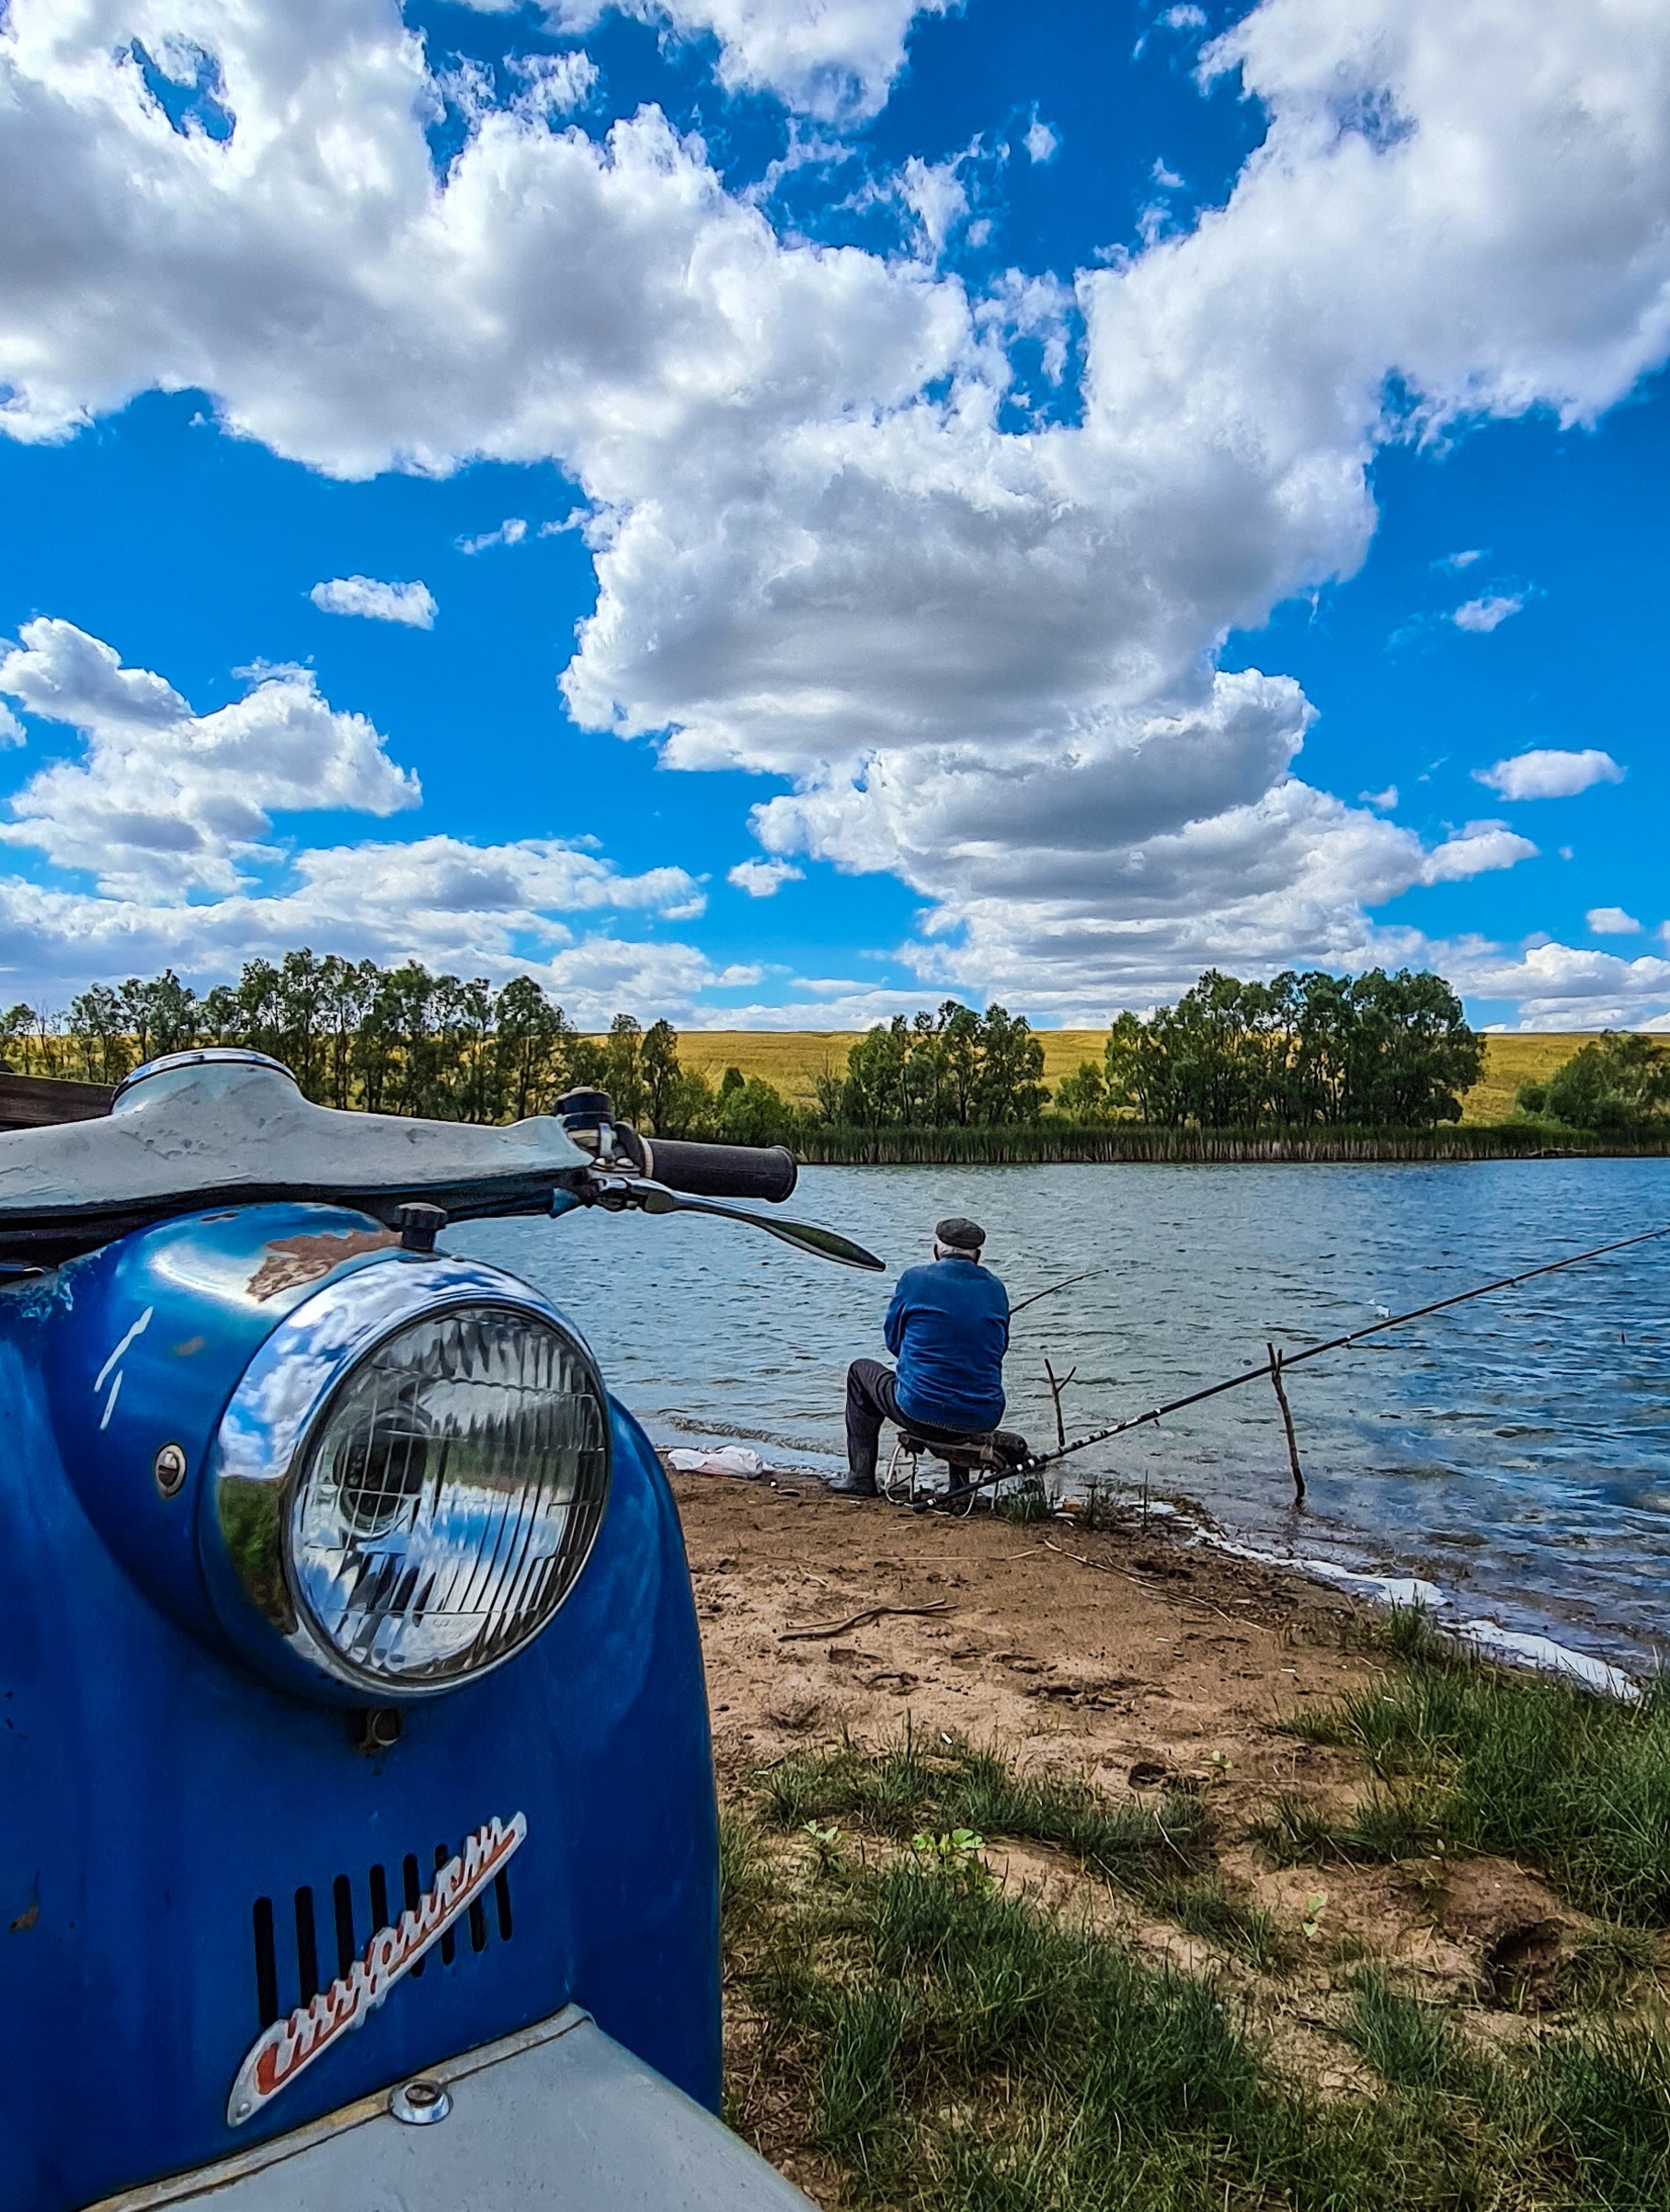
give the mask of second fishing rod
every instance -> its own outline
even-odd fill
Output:
[[[1026,1460],[982,1473],[977,1479],[916,1504],[915,1512],[945,1509],[1002,1482],[1037,1472],[1095,1444],[1105,1441],[1250,1383],[1270,1380],[1272,1364],[1265,1362],[1134,1415],[1049,1451],[1029,1453]],[[1490,1294],[1670,1235],[1670,1223],[1454,1293],[1398,1314],[1384,1316],[1368,1324],[1299,1351],[1281,1354],[1280,1371],[1354,1345],[1368,1337]]]

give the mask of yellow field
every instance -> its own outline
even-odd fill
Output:
[[[771,1083],[791,1102],[810,1104],[816,1077],[825,1071],[840,1075],[857,1032],[686,1031],[680,1034],[680,1054],[682,1063],[717,1083],[727,1067],[736,1066],[745,1078],[758,1076]],[[1475,1123],[1500,1122],[1511,1116],[1516,1090],[1520,1082],[1545,1079],[1587,1039],[1579,1034],[1489,1036],[1483,1080],[1464,1101],[1463,1121]],[[1100,1059],[1107,1032],[1101,1030],[1037,1030],[1045,1053],[1045,1078],[1053,1087],[1084,1060]]]
[[[1484,1078],[1463,1101],[1463,1122],[1498,1123],[1511,1117],[1516,1087],[1527,1081],[1545,1081],[1592,1037],[1583,1033],[1495,1036],[1487,1037]]]

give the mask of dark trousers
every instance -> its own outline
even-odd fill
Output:
[[[853,1361],[848,1369],[845,1415],[850,1475],[855,1482],[875,1484],[882,1423],[888,1420],[930,1441],[959,1441],[978,1431],[949,1430],[906,1418],[898,1405],[895,1371],[878,1360],[865,1358]]]

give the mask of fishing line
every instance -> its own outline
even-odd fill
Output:
[[[1669,1224],[1491,1281],[1374,1323],[1300,1351],[1282,1354],[1282,1370],[1357,1343],[1369,1336],[1481,1297],[1670,1234]],[[1103,1442],[1251,1382],[1268,1381],[1271,1369],[1264,1363],[1123,1420],[1045,1453],[1031,1453],[1024,1462],[983,1474],[973,1482],[924,1502],[917,1510],[944,1507],[1012,1476],[1036,1472],[1096,1443]]]

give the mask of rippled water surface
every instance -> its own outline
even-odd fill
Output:
[[[659,1440],[751,1438],[776,1459],[829,1467],[840,1450],[843,1369],[852,1356],[882,1353],[879,1326],[898,1270],[921,1257],[932,1220],[955,1210],[979,1219],[1012,1299],[1085,1267],[1106,1272],[1018,1316],[1006,1375],[1011,1419],[1035,1441],[1054,1435],[1043,1361],[1077,1374],[1065,1400],[1069,1435],[1107,1423],[1264,1358],[1266,1339],[1290,1350],[1538,1262],[1670,1221],[1670,1161],[1596,1161],[1362,1167],[1050,1166],[1025,1169],[807,1169],[787,1211],[850,1232],[889,1261],[883,1278],[806,1260],[774,1241],[712,1221],[572,1216],[559,1222],[478,1223],[448,1238],[534,1280],[585,1328],[612,1385]],[[1308,1508],[1296,1513],[1275,1397],[1262,1382],[1066,1462],[1074,1471],[1195,1501],[1237,1537],[1352,1565],[1426,1576],[1470,1611],[1638,1660],[1660,1644],[1670,1540],[1670,1237],[1403,1328],[1294,1373],[1288,1386],[1309,1484]]]

